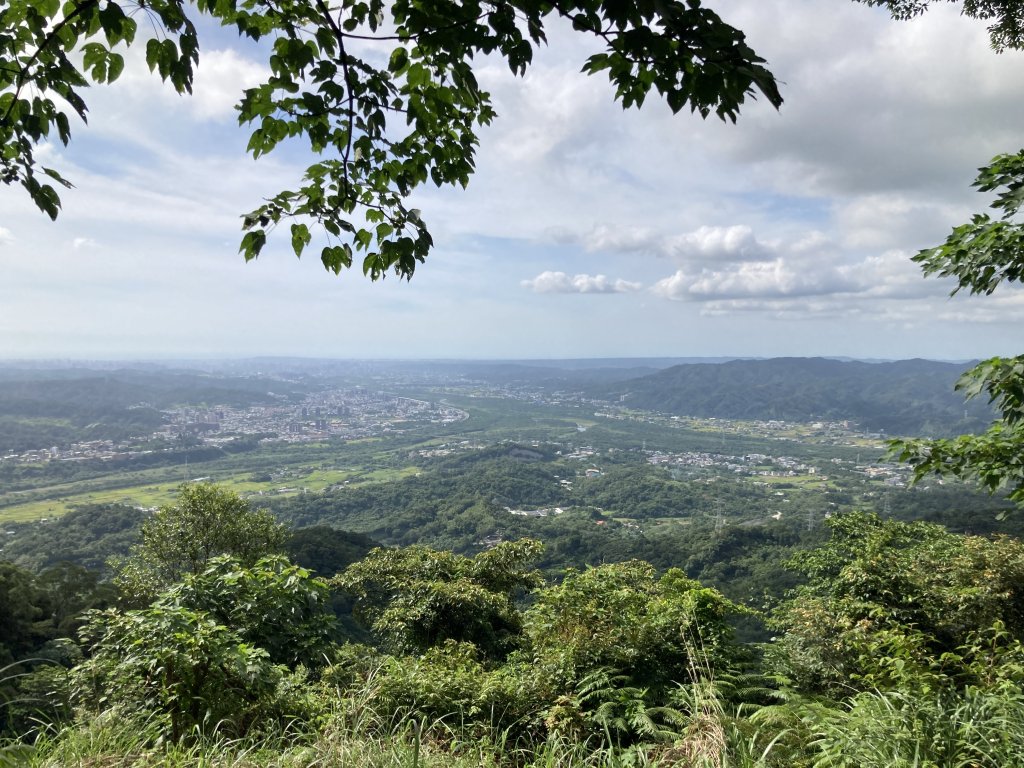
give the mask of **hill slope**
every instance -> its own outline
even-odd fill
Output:
[[[764,360],[739,360],[718,364],[691,364],[675,366],[651,375],[604,387],[604,396],[637,408],[700,417],[794,421],[851,420],[867,430],[919,435],[946,435],[982,429],[991,418],[991,411],[983,401],[967,403],[952,387],[968,365],[919,360],[873,363],[815,358],[779,358]]]

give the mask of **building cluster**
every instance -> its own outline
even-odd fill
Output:
[[[912,471],[910,467],[902,464],[877,463],[867,466],[859,466],[855,468],[870,479],[878,480],[889,486],[904,487],[908,485]]]
[[[121,446],[110,440],[93,440],[75,443],[65,447],[54,446],[49,448],[31,450],[18,453],[13,453],[0,457],[0,461],[9,461],[17,463],[32,464],[44,463],[51,461],[67,461],[104,460],[132,458],[153,452],[151,450],[131,449],[127,447]]]
[[[410,457],[433,458],[441,458],[471,451],[481,450],[488,445],[476,441],[464,440],[445,443],[426,449],[421,449],[411,452]]]
[[[161,430],[160,435],[169,439],[185,434],[207,436],[206,441],[215,444],[239,435],[266,435],[270,439],[288,442],[305,442],[333,438],[355,439],[403,432],[425,424],[452,423],[468,418],[466,411],[446,405],[357,387],[345,390],[329,390],[309,395],[301,403],[255,406],[244,408],[220,407],[213,409],[182,408],[167,411],[168,422]],[[222,436],[220,440],[208,434],[212,432]]]
[[[166,422],[153,434],[120,443],[107,440],[81,442],[67,446],[27,451],[3,456],[0,460],[18,463],[39,463],[61,461],[128,459],[161,450],[168,451],[179,449],[186,439],[192,445],[222,446],[242,437],[255,436],[262,440],[282,442],[310,442],[333,438],[352,439],[402,433],[425,425],[454,423],[468,418],[467,412],[441,402],[433,402],[358,388],[342,390],[328,390],[309,395],[300,403],[282,403],[244,407],[223,406],[184,406],[162,411]]]
[[[759,453],[750,453],[739,456],[705,452],[693,452],[671,453],[659,451],[648,451],[647,459],[649,463],[670,468],[712,469],[750,476],[781,477],[814,474],[818,472],[817,468],[793,457],[783,456],[771,456]]]

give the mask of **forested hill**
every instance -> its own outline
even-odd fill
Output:
[[[643,377],[611,385],[601,390],[606,398],[622,398],[623,403],[638,408],[689,416],[743,419],[807,421],[824,420],[850,420],[869,430],[897,434],[942,436],[978,430],[988,424],[992,415],[983,397],[968,403],[953,389],[955,382],[970,365],[937,362],[918,359],[879,363],[812,358],[777,358],[764,360],[738,360],[717,364],[683,364]]]

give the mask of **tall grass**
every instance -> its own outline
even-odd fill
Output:
[[[1007,685],[986,689],[970,687],[961,692],[939,692],[929,696],[913,695],[902,692],[865,692],[854,697],[845,709],[835,711],[818,722],[818,735],[811,745],[818,756],[814,763],[817,768],[859,768],[875,766],[898,766],[902,768],[1003,768],[1024,762],[1024,693],[1015,685]]]
[[[533,748],[458,739],[458,734],[442,722],[425,725],[418,743],[411,728],[399,728],[387,733],[356,732],[338,721],[313,738],[295,740],[284,735],[264,736],[257,740],[236,740],[206,737],[190,742],[162,742],[160,723],[122,719],[112,716],[38,737],[35,743],[12,753],[6,763],[0,750],[0,766],[22,766],[29,768],[292,768],[501,768],[512,765],[521,768],[623,768],[634,765],[659,765],[650,761],[625,760],[611,750],[555,737]]]
[[[692,768],[759,768],[767,764],[756,760],[729,759],[729,733],[720,719],[695,718],[693,727],[674,743],[638,745],[623,750],[599,739],[579,740],[555,732],[537,742],[525,741],[520,733],[509,731],[482,739],[477,731],[440,719],[422,722],[383,717],[349,695],[337,701],[336,711],[317,732],[285,732],[246,739],[232,739],[218,735],[215,728],[197,733],[178,743],[165,739],[166,725],[159,717],[141,718],[110,710],[59,730],[41,731],[33,743],[6,753],[0,747],[0,767],[51,768],[406,768],[666,768],[673,766]],[[705,711],[715,711],[714,693],[703,692]]]
[[[158,715],[143,719],[113,709],[87,716],[64,728],[40,729],[31,745],[0,745],[0,768],[134,768],[165,767],[234,768],[680,768],[1003,768],[1022,764],[1024,749],[1024,692],[1012,684],[912,695],[905,692],[862,692],[845,703],[806,700],[796,695],[778,705],[758,708],[740,702],[745,698],[743,677],[714,673],[695,652],[693,676],[673,700],[675,735],[670,740],[633,742],[621,748],[612,734],[584,736],[556,731],[531,733],[519,725],[500,732],[482,730],[478,721],[451,716],[424,718],[422,714],[377,708],[375,676],[342,691],[321,687],[325,715],[315,723],[292,723],[283,730],[235,740],[214,728],[202,728],[178,743],[165,739],[166,725]]]

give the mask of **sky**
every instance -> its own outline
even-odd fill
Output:
[[[734,0],[708,3],[741,30],[781,83],[785,103],[778,112],[762,101],[746,103],[736,125],[671,111],[652,94],[641,110],[622,111],[606,78],[579,74],[595,43],[556,23],[525,77],[515,78],[500,60],[480,59],[476,77],[492,96],[499,118],[481,131],[476,173],[467,189],[421,189],[413,201],[434,235],[435,249],[409,283],[390,276],[375,284],[355,269],[337,276],[324,270],[314,250],[298,260],[282,237],[247,265],[238,253],[241,215],[277,191],[296,185],[311,157],[291,148],[253,161],[233,108],[241,92],[265,74],[259,48],[206,25],[193,97],[180,97],[149,73],[135,50],[119,82],[89,91],[90,124],[74,126],[71,147],[43,146],[38,154],[72,181],[56,224],[36,210],[20,187],[0,187],[0,359],[134,359],[287,356],[330,358],[554,358],[664,356],[826,356],[963,359],[1020,353],[1024,291],[1003,287],[989,297],[950,296],[950,282],[924,276],[910,258],[986,207],[990,200],[969,187],[976,173],[994,154],[1020,150],[1024,111],[1024,53],[991,51],[984,25],[958,16],[958,5],[940,4],[912,22],[893,22],[884,11],[846,0]]]

